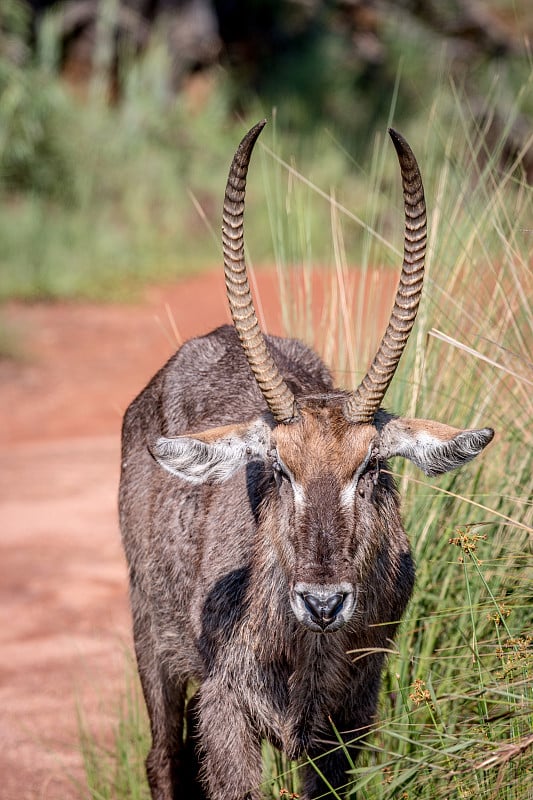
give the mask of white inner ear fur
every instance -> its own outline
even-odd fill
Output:
[[[262,460],[266,458],[270,447],[270,429],[263,420],[256,420],[250,423],[226,426],[197,433],[171,438],[160,437],[150,450],[154,458],[165,470],[195,485],[206,482],[224,482],[242,467],[253,460]]]
[[[384,458],[395,456],[407,457],[429,476],[435,476],[457,468],[473,459],[493,439],[494,431],[489,428],[474,430],[462,430],[430,420],[408,419],[399,418],[388,421],[380,431],[380,455]]]

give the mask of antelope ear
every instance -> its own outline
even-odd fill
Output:
[[[266,458],[270,444],[270,429],[264,421],[257,419],[249,423],[224,426],[173,438],[160,437],[153,446],[149,447],[152,456],[164,469],[193,484],[208,482],[221,483],[228,479],[240,468],[250,461]]]
[[[381,457],[403,456],[415,463],[427,476],[435,476],[457,468],[473,459],[493,438],[494,432],[490,427],[477,430],[463,430],[430,420],[399,418],[386,421],[380,431],[379,453]]]

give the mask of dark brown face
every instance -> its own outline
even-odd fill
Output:
[[[289,556],[287,563],[290,573],[290,602],[297,619],[314,632],[335,632],[350,620],[356,606],[358,589],[354,582],[354,562],[364,531],[360,530],[358,507],[364,500],[361,483],[364,475],[375,465],[377,433],[372,425],[354,425],[345,420],[341,406],[299,408],[300,416],[296,422],[276,427],[274,434],[280,480],[286,485],[280,491],[292,492],[294,504],[294,524],[290,534]]]

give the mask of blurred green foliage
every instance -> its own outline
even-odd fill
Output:
[[[452,29],[457,0],[439,4],[383,3],[379,15],[374,3],[306,3],[258,0],[244,7],[225,3],[229,33],[221,28],[226,44],[219,63],[187,79],[179,92],[173,91],[173,59],[157,25],[142,54],[123,46],[103,59],[102,54],[113,40],[112,18],[103,12],[97,28],[103,44],[95,49],[95,68],[81,81],[64,72],[60,5],[35,21],[22,0],[3,0],[0,17],[0,297],[124,296],[146,281],[176,276],[218,262],[221,199],[230,156],[245,129],[263,115],[273,120],[262,140],[328,194],[335,185],[344,204],[360,217],[368,208],[368,181],[378,136],[391,121],[414,140],[415,145],[431,132],[435,113],[442,117],[460,94],[477,126],[485,106],[508,122],[533,114],[533,92],[523,91],[530,77],[530,56],[521,38],[533,21],[527,4],[493,0],[487,5],[510,24],[507,50],[476,45]],[[264,185],[255,180],[249,190],[246,239],[255,261],[271,262],[280,256],[279,236],[254,209],[277,204],[272,220],[282,214],[289,239],[284,256],[288,260],[332,261],[332,245],[323,235],[325,208],[311,190],[297,200],[306,207],[306,229],[295,230],[283,196],[292,184],[287,171],[263,157]],[[387,184],[383,184],[383,207],[374,206],[375,225],[388,232]],[[346,233],[354,260],[364,257],[364,241],[356,230]],[[255,47],[252,62],[241,42],[245,33]],[[445,162],[444,147],[437,140],[431,156]],[[444,33],[436,31],[435,12],[443,17]],[[271,197],[273,175],[277,175],[278,189]],[[368,6],[367,17],[356,16]]]

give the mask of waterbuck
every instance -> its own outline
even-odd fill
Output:
[[[384,653],[390,646],[413,587],[414,569],[394,483],[386,469],[388,457],[405,456],[431,477],[460,466],[475,457],[493,439],[492,429],[460,430],[434,421],[397,417],[380,408],[414,322],[422,289],[426,235],[426,210],[419,168],[409,146],[397,132],[389,131],[400,162],[405,204],[404,260],[390,323],[370,368],[355,392],[335,389],[329,371],[314,352],[298,341],[261,334],[246,276],[243,235],[245,183],[252,148],[264,125],[261,121],[244,137],[232,161],[224,199],[223,244],[227,292],[234,323],[185,343],[130,405],[124,417],[120,506],[122,537],[128,561],[136,656],[151,724],[152,746],[146,764],[153,800],[255,800],[261,796],[263,738],[293,758],[308,755],[318,765],[304,767],[301,798],[325,797],[331,786],[341,791],[346,782],[347,753],[331,747],[339,730],[355,758],[357,737],[370,727],[375,713]],[[353,650],[366,652],[354,661]]]

